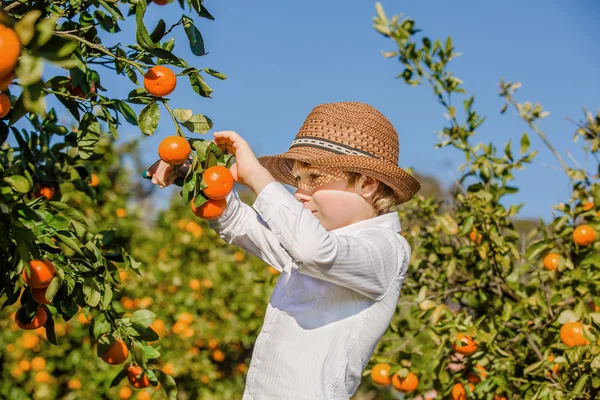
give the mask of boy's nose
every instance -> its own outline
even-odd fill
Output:
[[[297,200],[303,203],[307,202],[311,199],[310,192],[307,190],[302,188],[298,188],[294,195],[294,196]]]

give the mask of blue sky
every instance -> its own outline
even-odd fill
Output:
[[[209,67],[227,74],[229,79],[221,81],[208,77],[208,82],[214,90],[212,99],[200,98],[182,78],[171,98],[171,107],[191,108],[196,113],[207,114],[214,122],[214,130],[234,129],[246,138],[258,155],[284,152],[308,113],[318,104],[335,101],[361,101],[373,105],[391,120],[400,134],[400,166],[413,168],[420,173],[434,176],[446,186],[451,185],[463,160],[462,153],[451,149],[435,150],[436,132],[446,125],[442,109],[427,86],[412,88],[394,77],[403,70],[397,60],[382,58],[381,51],[394,50],[394,44],[372,29],[375,1],[309,0],[299,2],[267,0],[259,2],[232,0],[224,2],[206,0],[205,5],[217,20],[197,19],[192,12],[184,12],[196,20],[209,54],[202,57],[192,56],[182,27],[175,29],[176,45],[174,52],[197,68]],[[580,119],[582,106],[594,111],[600,108],[599,45],[600,29],[597,24],[600,13],[600,3],[593,0],[570,2],[540,0],[470,1],[381,1],[389,16],[401,13],[416,20],[417,25],[430,39],[452,37],[456,50],[463,53],[449,68],[464,81],[464,89],[476,96],[475,109],[488,118],[474,138],[476,142],[493,140],[502,152],[506,140],[512,139],[514,152],[518,154],[518,142],[526,127],[512,110],[501,117],[502,99],[497,95],[500,78],[523,83],[516,100],[538,102],[553,114],[540,124],[563,157],[568,150],[580,164],[586,161],[580,145],[573,142],[574,125],[565,118]],[[518,173],[516,183],[522,190],[509,199],[507,204],[526,202],[520,216],[549,218],[552,214],[551,206],[569,198],[568,181],[554,157],[538,138],[531,134],[532,149],[541,150],[533,165]],[[150,31],[161,17],[170,25],[178,20],[182,12],[177,3],[166,6],[149,5],[145,21]],[[142,141],[148,163],[153,162],[157,145],[163,137],[174,133],[171,119],[163,108],[161,122],[155,135]],[[109,78],[102,81],[113,97],[125,96],[134,86],[126,77]],[[135,43],[133,20],[128,20],[117,39],[123,43]],[[143,135],[134,127],[125,124],[120,131],[124,140]],[[157,193],[161,205],[177,189],[169,188]],[[590,168],[595,165],[591,159],[587,163]]]

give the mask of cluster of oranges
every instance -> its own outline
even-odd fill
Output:
[[[56,273],[56,269],[54,265],[51,261],[45,259],[43,260],[32,260],[29,264],[29,274],[26,267],[23,269],[22,274],[23,280],[31,289],[32,298],[39,304],[35,311],[35,316],[31,319],[24,315],[25,311],[24,307],[19,308],[16,312],[15,317],[15,321],[20,329],[34,330],[44,326],[48,317],[47,312],[43,305],[51,303],[46,297],[46,291]]]
[[[209,199],[199,207],[194,206],[194,201],[190,202],[192,211],[198,217],[208,220],[212,220],[217,218],[222,215],[226,208],[227,204],[226,197],[232,191],[234,183],[234,179],[229,169],[223,166],[216,165],[206,169],[203,173],[203,179],[207,186],[202,193]],[[162,161],[176,168],[187,161],[191,153],[191,147],[185,138],[180,136],[169,136],[162,140],[158,148],[158,154]]]
[[[15,77],[14,73],[21,51],[21,46],[19,38],[14,30],[7,26],[0,24],[0,53],[2,56],[0,59],[0,90],[6,90],[14,78]],[[4,118],[9,112],[11,107],[10,100],[5,94],[0,93],[0,118]]]
[[[391,367],[389,364],[383,363],[377,363],[371,371],[371,378],[375,384],[386,386],[392,384],[393,387],[403,393],[409,393],[415,391],[419,382],[418,378],[414,373],[410,372],[403,379],[396,373],[390,378],[389,374]]]

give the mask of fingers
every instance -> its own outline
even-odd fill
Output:
[[[236,151],[245,141],[239,134],[234,131],[221,131],[217,132],[214,132],[214,142],[220,148],[229,152],[235,155]]]
[[[161,160],[159,160],[152,165],[148,170],[148,175],[151,176],[153,184],[157,184],[159,188],[163,188],[173,183],[173,182],[176,177],[172,177],[173,173],[173,169],[170,165],[166,163]]]

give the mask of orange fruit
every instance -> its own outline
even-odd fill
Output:
[[[458,333],[453,344],[454,351],[467,356],[472,354],[476,351],[478,347],[471,337],[467,336],[462,333]]]
[[[12,74],[17,64],[21,49],[19,38],[14,30],[4,25],[0,24],[0,54],[2,54],[2,58],[0,58],[0,77],[6,77]]]
[[[195,291],[200,289],[201,287],[200,281],[197,279],[192,279],[191,281],[190,279],[189,285],[190,289],[194,290]]]
[[[247,365],[243,363],[239,363],[236,367],[236,371],[241,374],[245,374],[248,370],[248,366]]]
[[[560,368],[560,364],[556,363],[555,362],[552,368],[552,372],[555,374],[558,374],[558,372]],[[548,355],[547,359],[549,363],[550,362],[553,362],[555,357],[552,355]],[[546,376],[550,377],[551,376],[551,372],[547,370],[546,375]]]
[[[41,383],[49,383],[52,379],[51,375],[46,371],[40,371],[36,373],[34,378],[36,382]]]
[[[243,261],[244,257],[244,255],[243,253],[238,251],[234,253],[234,259],[236,262],[240,262]]]
[[[183,323],[188,325],[192,323],[193,319],[193,315],[191,313],[187,312],[182,312],[184,313],[179,314],[177,318],[177,321],[179,321]]]
[[[585,203],[584,202],[583,209],[584,207],[584,211],[588,211],[592,209],[594,206],[594,202],[589,201]]]
[[[203,190],[203,192],[209,199],[216,200],[220,200],[226,198],[228,194],[232,191],[234,183],[233,177],[229,169],[223,166],[213,166],[204,171],[203,178],[208,187]]]
[[[165,330],[165,324],[161,319],[157,319],[149,326],[160,336],[161,336],[164,334]]]
[[[371,378],[374,383],[381,385],[389,385],[390,383],[389,371],[392,367],[388,364],[380,363],[374,366],[371,372]]]
[[[487,377],[487,373],[486,369],[482,365],[478,364],[474,368],[480,372],[478,373],[473,371],[468,374],[467,379],[470,383],[476,384],[480,382],[481,382],[482,378],[486,378]]]
[[[46,366],[46,360],[42,357],[36,357],[31,360],[31,368],[34,370],[41,370],[45,368]]]
[[[220,350],[219,351],[218,349],[213,352],[212,356],[215,361],[220,362],[224,361],[225,357],[224,353]]]
[[[55,193],[55,188],[46,186],[41,186],[38,190],[33,193],[33,196],[36,198],[43,196],[44,197],[48,200],[52,199]]]
[[[172,135],[167,137],[160,142],[158,149],[158,154],[161,160],[170,165],[179,165],[187,161],[191,152],[191,147],[184,137],[176,135]]]
[[[563,325],[560,329],[560,335],[561,341],[565,344],[570,347],[585,345],[589,344],[589,341],[584,337],[583,332],[583,325],[579,322],[568,322]]]
[[[81,389],[82,385],[79,379],[71,379],[70,381],[69,379],[68,385],[69,389],[76,390]]]
[[[467,400],[467,397],[465,389],[462,383],[456,383],[453,388],[451,394],[452,400]],[[468,385],[469,387],[471,392],[473,392],[475,388],[473,384],[469,383]]]
[[[51,304],[51,302],[47,300],[46,295],[47,287],[45,288],[33,288],[31,291],[32,298],[38,303],[41,304]]]
[[[46,323],[47,319],[47,315],[46,311],[42,306],[38,306],[36,310],[35,315],[33,319],[30,323],[26,324],[22,323],[20,319],[20,315],[24,310],[24,306],[18,309],[15,315],[15,321],[18,327],[22,329],[29,330],[33,330],[37,329],[41,327]]]
[[[116,211],[116,215],[118,218],[122,218],[126,217],[127,213],[127,211],[123,208],[118,208]]]
[[[44,259],[45,260],[33,260],[29,262],[30,268],[30,274],[28,277],[26,268],[23,269],[22,274],[24,280],[27,285],[33,288],[39,289],[42,288],[46,288],[50,283],[54,277],[56,272],[56,269],[53,263],[48,260]]]
[[[6,94],[0,93],[0,118],[4,118],[10,111],[11,107],[10,99],[9,98]]]
[[[591,244],[595,241],[596,237],[596,232],[591,226],[587,225],[581,225],[576,228],[573,233],[573,238],[574,242],[580,246],[587,246]]]
[[[12,73],[6,76],[0,77],[0,90],[6,90],[12,82],[13,81],[15,77],[14,73]]]
[[[102,354],[101,359],[108,363],[113,365],[122,364],[128,357],[129,351],[124,341],[120,339],[116,339],[114,343]]]
[[[150,400],[152,396],[151,395],[151,394],[145,391],[142,391],[137,393],[137,400]]]
[[[268,269],[269,273],[273,275],[276,275],[280,273],[277,269],[272,266],[269,266]]]
[[[125,309],[130,309],[134,307],[134,302],[131,298],[127,296],[123,296],[120,300],[120,302]]]
[[[200,378],[201,382],[206,385],[207,384],[210,382],[210,377],[208,375],[204,374],[202,374]]]
[[[160,6],[168,4],[168,0],[154,0],[152,1],[158,5],[162,5]]]
[[[213,287],[213,284],[211,280],[209,279],[204,279],[202,280],[202,284],[205,288],[209,288]]]
[[[86,96],[81,87],[77,86],[78,87],[73,87],[71,83],[67,88],[67,89],[71,95],[76,97],[85,98]],[[90,92],[87,94],[91,93],[95,93],[96,92],[95,83],[92,81],[89,86],[90,86]],[[70,75],[69,78],[70,80]]]
[[[212,349],[216,349],[218,347],[218,343],[214,338],[213,340],[212,338],[208,340],[208,348]]]
[[[89,186],[93,187],[97,187],[99,185],[100,181],[98,175],[94,174],[92,174],[90,181],[90,182]]]
[[[168,375],[172,375],[174,373],[175,369],[173,364],[169,362],[165,364],[162,366],[161,371]]]
[[[555,253],[550,253],[544,257],[543,262],[544,267],[548,270],[556,270],[559,264],[560,259],[560,255]]]
[[[188,327],[188,325],[181,321],[176,321],[171,328],[173,332],[174,333],[178,335],[184,333],[185,331]]]
[[[127,373],[128,379],[130,384],[135,388],[144,388],[149,387],[150,383],[147,377],[140,366],[132,364],[128,368]]]
[[[218,200],[214,200],[210,199],[199,207],[195,207],[193,200],[191,203],[191,208],[193,213],[200,218],[208,220],[213,220],[219,218],[224,212],[227,206],[227,201],[224,199]]]
[[[162,97],[172,93],[176,86],[176,75],[168,68],[164,66],[155,66],[148,70],[144,77],[144,86],[148,92],[154,96]]]
[[[127,386],[125,387],[124,387],[119,390],[119,399],[124,400],[126,400],[130,398],[133,394],[133,393],[132,389],[128,386]]]
[[[39,338],[36,334],[32,333],[24,332],[22,337],[23,341],[23,348],[27,349],[31,349],[35,348],[38,344],[40,339]],[[36,333],[41,331],[44,329],[43,328],[37,331],[36,332]]]
[[[18,368],[25,372],[29,371],[31,368],[31,363],[27,360],[20,360],[18,364]]]
[[[393,375],[391,382],[393,387],[399,391],[409,393],[415,391],[418,385],[419,380],[415,374],[411,372],[404,378],[400,378],[397,373]]]
[[[470,240],[475,243],[480,244],[482,239],[482,234],[479,233],[478,234],[476,229],[473,229],[469,235]]]
[[[82,312],[78,314],[78,322],[82,324],[88,324],[90,322],[83,312]]]

